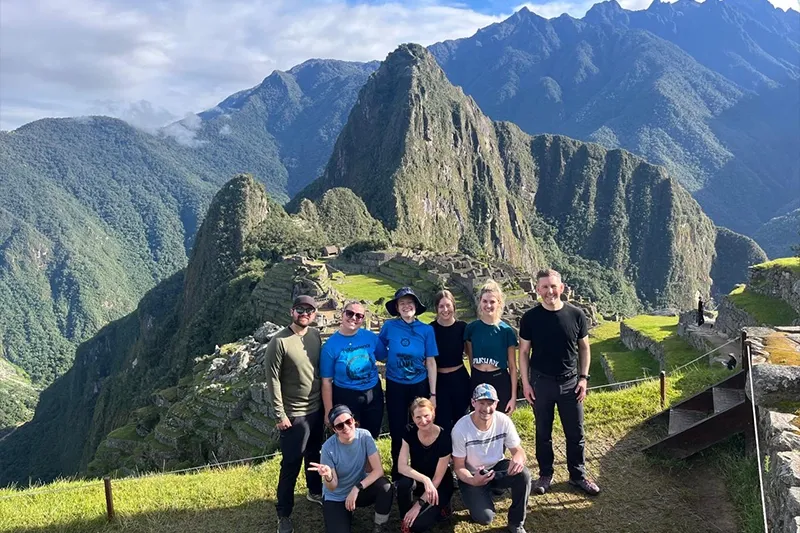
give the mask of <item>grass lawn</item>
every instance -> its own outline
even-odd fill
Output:
[[[745,285],[738,285],[729,293],[728,298],[736,307],[741,309],[749,314],[761,324],[773,326],[788,325],[798,318],[798,314],[789,304],[782,300],[750,291]]]
[[[632,352],[628,351],[624,352],[607,352],[603,353],[616,381],[626,381],[640,378],[657,376],[660,370],[657,361],[655,361],[651,354],[643,350],[637,350]]]
[[[332,285],[348,299],[365,300],[372,302],[367,311],[380,316],[389,317],[384,306],[385,302],[391,300],[394,294],[401,286],[393,281],[376,274],[352,274],[335,280]],[[418,317],[421,321],[428,323],[435,319],[435,313],[428,311]],[[382,299],[381,303],[376,302]]]
[[[587,469],[604,490],[598,498],[589,498],[567,486],[563,436],[557,422],[554,433],[556,477],[552,492],[544,496],[531,496],[526,524],[529,531],[566,532],[571,531],[657,533],[688,531],[695,533],[737,530],[753,533],[758,529],[738,529],[736,511],[725,489],[725,481],[735,482],[737,509],[750,512],[737,518],[742,525],[758,514],[757,476],[734,444],[706,452],[704,460],[664,465],[638,452],[653,437],[636,425],[658,410],[658,382],[653,382],[621,391],[592,393],[586,399]],[[110,524],[105,521],[103,487],[100,481],[62,481],[25,492],[25,496],[3,499],[18,493],[0,489],[0,531],[20,533],[46,532],[170,532],[269,531],[275,527],[274,503],[280,457],[275,458],[258,465],[209,470],[183,475],[167,474],[113,482],[117,520]],[[457,491],[453,503],[455,515],[450,522],[437,525],[434,532],[472,533],[482,531],[497,531],[505,525],[509,501],[507,495],[496,498],[497,516],[492,526],[481,526],[470,522]],[[303,478],[298,483],[294,518],[297,532],[323,532],[321,509],[303,498],[305,491]],[[706,369],[668,379],[668,397],[671,401],[693,393],[719,377]],[[528,454],[528,465],[536,476],[533,414],[526,405],[512,415]],[[372,517],[369,508],[357,511],[353,531],[366,531]],[[388,471],[389,440],[380,438],[378,445]],[[395,505],[390,521],[390,531],[398,530],[399,519]]]
[[[790,270],[796,273],[800,273],[800,257],[786,257],[784,258],[780,258],[769,261],[754,266],[751,268],[758,270],[764,270],[773,268],[777,268]]]

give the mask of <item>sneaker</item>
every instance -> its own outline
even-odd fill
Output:
[[[513,533],[527,533],[523,525],[521,523],[520,525],[514,526],[509,525],[507,529],[508,532]]]
[[[552,483],[553,476],[541,476],[536,480],[532,481],[531,485],[532,492],[541,495],[545,494],[550,488]]]
[[[277,533],[293,533],[294,531],[293,525],[291,519],[288,517],[280,517],[278,520]]]
[[[319,504],[321,507],[323,504],[323,495],[321,494],[314,494],[309,492],[306,496],[306,499],[311,502]]]
[[[575,481],[570,479],[569,484],[583,490],[586,494],[594,496],[600,493],[600,489],[598,485],[592,481],[584,478],[585,479]]]

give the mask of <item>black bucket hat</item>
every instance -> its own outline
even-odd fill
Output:
[[[401,297],[409,296],[413,298],[416,309],[415,316],[418,316],[426,312],[426,307],[421,302],[419,298],[410,287],[403,287],[395,292],[394,298],[386,303],[385,306],[390,315],[395,317],[400,316],[397,307],[397,302]]]

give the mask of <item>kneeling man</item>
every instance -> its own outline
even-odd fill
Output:
[[[512,501],[508,514],[508,531],[515,533],[525,533],[524,525],[529,494],[531,476],[525,464],[526,458],[518,433],[511,419],[502,412],[496,411],[499,398],[494,387],[488,384],[480,384],[474,390],[472,396],[473,412],[461,418],[452,429],[452,457],[464,505],[468,508],[471,519],[486,526],[494,520],[495,510],[492,494],[494,490],[510,488]],[[506,448],[512,454],[510,459],[504,458]]]

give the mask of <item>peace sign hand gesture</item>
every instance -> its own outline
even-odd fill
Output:
[[[325,480],[328,480],[332,478],[332,470],[330,466],[318,463],[313,462],[309,463],[310,467],[307,469],[310,471],[318,472],[321,477]]]

